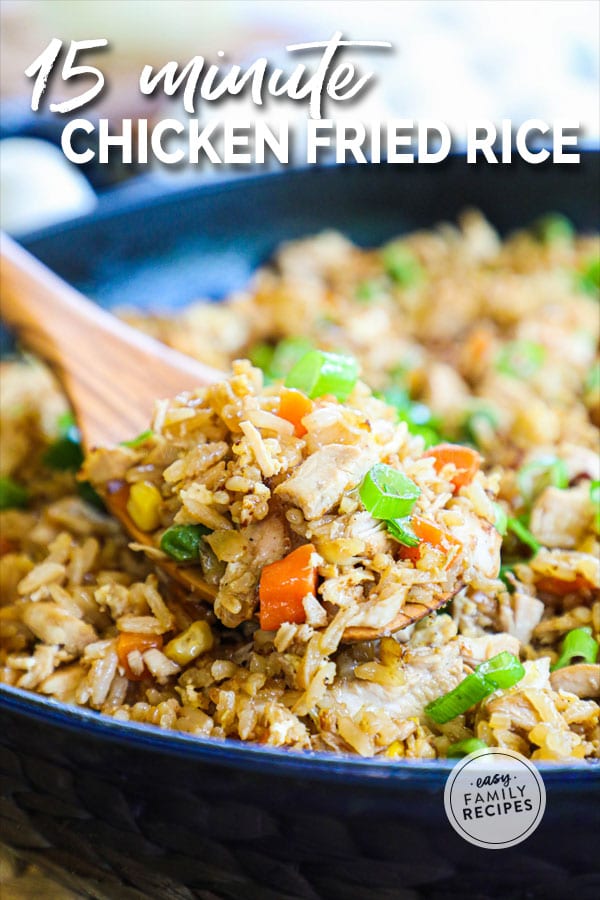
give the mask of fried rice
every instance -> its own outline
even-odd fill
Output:
[[[143,722],[203,736],[396,759],[444,757],[468,738],[516,750],[536,760],[576,760],[600,756],[600,666],[582,651],[565,660],[565,640],[575,632],[592,644],[600,638],[600,577],[597,499],[599,403],[598,344],[597,237],[576,237],[559,217],[503,241],[478,213],[468,212],[458,225],[407,235],[377,250],[360,250],[339,234],[327,233],[283,246],[246,291],[219,304],[197,303],[174,318],[123,311],[125,318],[177,348],[230,373],[220,383],[158,402],[148,432],[117,447],[97,449],[82,463],[66,404],[45,368],[31,359],[2,363],[2,511],[0,515],[0,681],[128,721]],[[300,420],[283,414],[296,366],[312,348],[353,356],[361,371],[342,399],[327,393],[304,397]],[[496,689],[444,723],[432,717],[431,704],[464,682],[484,662],[507,653],[522,663],[522,674],[512,687]],[[373,508],[363,486],[377,466],[400,473],[415,489],[400,535]],[[272,615],[267,606],[284,602],[266,586],[299,551],[310,577],[293,602]],[[214,595],[211,603],[165,575],[160,566],[168,559],[198,570]],[[99,495],[119,493],[148,543],[134,542],[106,512]],[[468,477],[439,448],[467,445],[476,464]],[[170,535],[194,540],[173,550]]]

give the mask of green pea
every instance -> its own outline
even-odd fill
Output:
[[[10,477],[3,475],[0,479],[0,510],[24,507],[28,501],[29,495],[27,489]]]
[[[600,256],[596,256],[587,261],[583,269],[577,275],[577,284],[583,291],[593,296],[598,296],[600,291]]]
[[[382,261],[386,272],[394,282],[403,287],[411,287],[423,280],[424,271],[418,260],[410,249],[401,243],[393,243],[386,246],[382,251]]]
[[[546,355],[545,347],[530,340],[515,340],[504,345],[496,360],[496,367],[499,372],[517,378],[527,379],[535,374],[545,361]]]
[[[534,232],[537,238],[543,243],[547,244],[560,243],[571,243],[575,235],[575,230],[572,224],[567,217],[559,213],[552,213],[543,217],[536,222],[534,228]]]
[[[189,562],[198,560],[203,536],[210,533],[210,529],[202,525],[175,525],[166,531],[161,538],[160,547],[169,556],[179,562]]]

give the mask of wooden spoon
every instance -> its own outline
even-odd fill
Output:
[[[98,446],[110,445],[146,430],[156,398],[172,396],[222,379],[224,374],[174,350],[129,326],[85,298],[3,233],[0,238],[1,313],[6,322],[17,331],[22,342],[51,366],[71,403],[86,451]],[[408,603],[386,628],[348,627],[343,636],[344,643],[371,640],[402,629],[424,617],[450,599],[450,593],[434,595],[427,604]],[[152,559],[158,567],[191,592],[210,601],[215,599],[216,588],[202,580],[199,567],[184,567],[165,558]],[[107,507],[137,543],[156,549],[149,535],[137,528],[126,511],[123,491],[116,490],[106,496]]]
[[[423,603],[410,602],[405,604],[392,621],[385,627],[376,628],[365,626],[351,626],[345,629],[343,636],[344,643],[351,643],[376,640],[381,637],[395,633],[415,623],[447,603],[462,588],[461,584],[454,591],[434,594]]]
[[[85,450],[113,444],[147,430],[156,398],[172,396],[222,379],[225,374],[173,350],[121,321],[84,297],[2,232],[0,239],[1,317],[17,332],[23,344],[48,363],[55,373],[70,402],[78,424]],[[202,579],[199,568],[182,568],[170,560],[155,560],[159,567],[189,590],[208,600],[214,599],[217,590]],[[153,546],[149,535],[139,530],[128,515],[119,492],[104,498],[111,512],[138,543]]]

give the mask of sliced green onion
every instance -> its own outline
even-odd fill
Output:
[[[435,428],[439,425],[439,420],[433,414],[430,408],[422,402],[414,401],[409,404],[401,413],[409,424],[417,426],[429,425]]]
[[[0,510],[4,510],[12,508],[19,508],[25,506],[29,498],[29,494],[26,488],[8,476],[0,476]]]
[[[467,439],[477,446],[479,445],[481,432],[484,428],[488,431],[496,432],[499,422],[496,412],[490,407],[482,407],[469,414],[465,420],[463,426],[464,433]]]
[[[68,412],[58,417],[59,436],[48,448],[42,458],[42,462],[50,468],[61,471],[77,470],[81,467],[84,457],[81,445],[81,436],[72,413]]]
[[[544,362],[546,355],[545,347],[530,340],[517,340],[508,343],[501,349],[496,359],[496,367],[499,372],[516,378],[527,379],[536,373]]]
[[[273,378],[284,378],[300,360],[308,353],[314,349],[314,344],[310,339],[300,336],[296,337],[288,337],[283,339],[275,346],[268,373]]]
[[[293,367],[286,378],[285,386],[303,391],[312,399],[332,393],[340,402],[346,400],[355,386],[358,376],[358,364],[352,357],[316,350],[312,350],[304,355]]]
[[[409,433],[415,436],[423,437],[425,449],[428,449],[439,444],[443,441],[443,436],[437,431],[431,427],[427,426],[414,425],[409,423],[408,426]]]
[[[584,291],[592,295],[597,295],[600,290],[600,256],[596,256],[591,258],[586,264],[582,271],[578,273],[578,286]]]
[[[598,656],[599,648],[598,642],[593,638],[591,628],[587,627],[579,627],[568,632],[563,641],[559,658],[552,667],[553,671],[571,664],[574,659],[580,659],[587,663],[595,663]]]
[[[404,546],[413,547],[419,544],[420,540],[412,529],[410,515],[404,517],[386,521],[386,527],[389,535]]]
[[[258,342],[248,349],[248,358],[252,365],[264,371],[262,372],[269,372],[274,352],[274,347],[270,344],[263,342]]]
[[[382,280],[374,278],[365,280],[358,284],[355,291],[355,297],[359,302],[368,304],[386,295],[385,286]]]
[[[426,448],[435,445],[441,441],[442,437],[438,428],[439,420],[434,417],[429,407],[422,403],[418,402],[411,402],[403,409],[399,409],[398,414],[399,421],[403,421],[407,424],[409,432],[414,435],[420,435],[424,440]]]
[[[515,585],[508,577],[509,573],[514,575],[514,570],[513,565],[503,563],[500,567],[499,577],[505,585],[509,593],[513,593],[515,589]]]
[[[406,389],[412,371],[418,364],[417,358],[411,359],[410,358],[404,362],[397,364],[387,371],[387,376],[391,386],[398,386]]]
[[[395,407],[398,410],[406,408],[411,402],[408,392],[405,388],[397,384],[392,384],[384,390],[382,395],[384,400],[391,406]]]
[[[510,516],[507,521],[507,530],[511,531],[520,541],[529,547],[535,555],[541,547],[541,545],[525,525],[518,519]]]
[[[483,740],[475,738],[468,738],[454,743],[449,746],[446,754],[449,758],[454,757],[465,756],[480,750],[487,749],[488,745]]]
[[[199,553],[202,542],[203,536],[210,533],[210,529],[202,525],[177,525],[168,529],[162,536],[160,543],[160,548],[172,558],[179,562],[189,562],[199,559]]]
[[[395,407],[398,413],[398,421],[406,422],[409,432],[414,435],[420,435],[424,440],[426,448],[441,442],[442,438],[439,429],[440,422],[427,405],[418,401],[411,401],[408,392],[403,388],[397,385],[392,385],[384,390],[383,397],[388,404]]]
[[[488,683],[492,685],[495,689],[506,689],[511,687],[523,678],[525,671],[523,666],[515,655],[507,651],[503,651],[495,656],[483,662],[477,667],[476,671],[485,678]]]
[[[425,713],[438,724],[444,724],[462,714],[488,696],[495,689],[487,682],[476,671],[469,675],[454,689],[433,701],[425,706]]]
[[[131,448],[135,448],[144,444],[147,440],[153,436],[153,431],[149,429],[144,431],[135,437],[129,440],[121,442],[121,446],[123,446]]]
[[[104,512],[106,511],[106,507],[102,498],[95,490],[88,481],[77,482],[77,493],[85,502]]]
[[[508,517],[503,507],[498,503],[494,503],[495,518],[494,525],[499,534],[503,536],[506,534],[508,525]]]
[[[567,467],[564,461],[552,455],[544,455],[524,465],[517,473],[517,482],[521,496],[527,503],[531,503],[546,487],[552,486],[562,489],[568,488],[569,476]]]
[[[64,436],[72,427],[76,427],[76,421],[72,412],[68,411],[59,415],[56,422],[59,435]]]
[[[417,499],[421,493],[420,489],[414,482],[401,472],[386,464],[378,463],[371,468],[364,478],[359,489],[359,495],[367,511],[375,518],[389,520],[401,519],[410,515]]]
[[[444,724],[462,714],[499,688],[505,689],[511,687],[523,678],[525,671],[523,666],[515,656],[507,652],[503,652],[481,664],[454,689],[428,704],[425,708],[426,714],[438,724]]]
[[[595,363],[589,371],[584,382],[584,389],[586,393],[588,392],[600,390],[600,363]]]
[[[539,240],[546,244],[561,242],[565,243],[573,241],[575,230],[572,224],[567,217],[559,213],[551,213],[539,219],[534,226],[534,233]]]
[[[401,243],[393,243],[386,246],[381,252],[382,260],[386,273],[391,277],[394,282],[404,287],[408,287],[413,286],[422,280],[424,273],[423,268],[411,250]]]
[[[51,445],[43,456],[43,463],[53,469],[62,471],[73,470],[78,470],[81,466],[83,462],[83,454],[79,441],[75,441],[68,437],[60,438]]]

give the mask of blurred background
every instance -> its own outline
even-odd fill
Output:
[[[225,51],[225,62],[247,64],[262,55],[291,70],[298,58],[284,52],[288,43],[326,40],[338,29],[348,38],[392,41],[393,51],[361,51],[353,56],[363,69],[376,72],[376,83],[351,106],[338,103],[328,114],[371,120],[391,117],[443,119],[460,145],[468,118],[512,119],[515,124],[532,117],[550,121],[561,116],[581,121],[586,142],[595,146],[600,138],[599,65],[600,4],[595,0],[391,0],[365,3],[342,0],[219,0],[1,0],[0,162],[1,216],[4,227],[18,234],[92,208],[102,193],[139,178],[165,190],[182,179],[227,177],[225,168],[189,167],[175,170],[153,164],[145,167],[91,164],[82,168],[67,164],[56,145],[66,118],[44,112],[49,101],[64,100],[68,87],[57,78],[49,84],[43,110],[33,115],[30,109],[32,82],[23,72],[55,36],[64,40],[107,37],[112,48],[94,60],[90,53],[84,61],[102,66],[109,86],[94,106],[77,113],[89,118],[107,116],[116,123],[124,117],[158,119],[183,113],[173,100],[141,98],[137,85],[143,63],[161,65],[172,58],[184,63],[196,54],[218,63],[217,50]],[[204,107],[199,117],[265,115],[244,98],[234,98],[216,108]],[[304,104],[277,101],[266,115],[302,119],[307,115]]]

